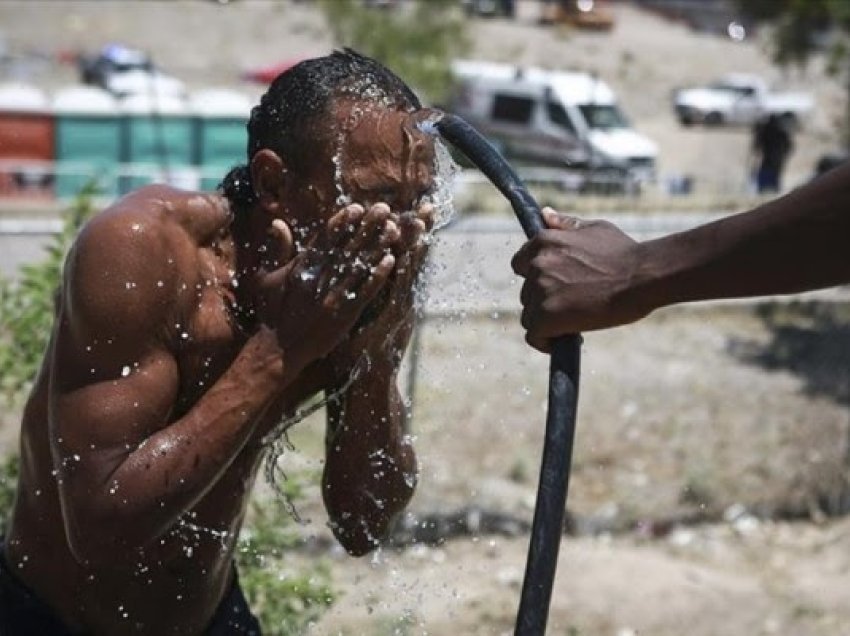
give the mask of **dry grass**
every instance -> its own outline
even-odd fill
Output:
[[[848,333],[839,326],[848,307],[799,304],[773,310],[753,305],[713,305],[666,310],[634,326],[586,336],[578,433],[569,509],[601,526],[622,527],[641,519],[640,532],[568,539],[562,550],[550,621],[551,634],[746,636],[753,634],[801,634],[838,636],[850,630],[845,591],[850,583],[850,522],[793,524],[759,521],[744,512],[817,508],[846,486],[850,415],[846,407]],[[523,345],[515,315],[434,318],[425,326],[414,423],[422,469],[420,488],[411,508],[416,512],[448,511],[472,504],[530,519],[544,418],[547,360]],[[316,634],[507,634],[511,630],[527,546],[525,537],[484,536],[453,540],[439,547],[386,552],[373,561],[354,561],[332,551],[334,578],[343,600],[310,632]],[[315,419],[295,432],[292,464],[319,468],[321,420]],[[313,520],[304,529],[305,535],[327,537],[316,489],[302,513]],[[717,523],[686,528],[667,523],[700,512],[717,517]],[[840,352],[824,373],[810,365],[826,348]],[[810,352],[787,358],[794,346]]]

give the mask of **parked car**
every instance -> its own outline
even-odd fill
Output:
[[[545,166],[580,172],[586,179],[609,182],[613,189],[626,190],[655,178],[657,144],[633,129],[621,111],[611,88],[599,78],[585,73],[543,70],[539,68],[524,68],[486,62],[459,60],[451,65],[454,84],[447,108],[467,120],[489,138],[509,159],[536,166]]]
[[[756,75],[736,73],[727,75],[715,82],[703,87],[681,89],[674,92],[674,107],[676,115],[682,125],[702,124],[713,126],[726,124],[735,125],[751,125],[768,115],[778,114],[786,124],[793,127],[799,124],[812,109],[814,105],[813,98],[806,93],[794,92],[771,92],[763,78]]]
[[[81,56],[79,64],[83,83],[99,86],[120,97],[141,93],[156,95],[181,96],[185,94],[185,86],[183,82],[159,70],[148,55],[141,51],[120,45],[114,44],[105,47],[94,57]]]

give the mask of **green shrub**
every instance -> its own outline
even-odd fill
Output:
[[[293,568],[287,555],[298,547],[301,540],[295,531],[293,518],[278,499],[256,497],[251,503],[248,520],[237,550],[237,562],[242,587],[251,606],[264,628],[264,633],[274,636],[286,636],[302,633],[308,624],[318,619],[335,600],[330,585],[330,571],[326,561],[319,559],[313,562],[308,571]],[[286,482],[292,499],[300,497],[300,483],[291,476]]]
[[[15,453],[4,458],[0,462],[0,535],[5,534],[8,518],[14,501],[15,493],[19,471],[19,458]]]
[[[50,335],[53,320],[55,296],[60,283],[62,269],[66,254],[81,226],[93,213],[94,186],[86,186],[64,215],[62,229],[48,243],[44,259],[38,263],[23,265],[16,280],[0,277],[0,389],[7,401],[12,401],[26,392],[36,375]]]
[[[445,98],[450,82],[450,64],[452,59],[465,53],[469,47],[464,20],[458,0],[418,0],[391,11],[366,8],[359,0],[322,0],[321,5],[337,45],[350,47],[381,62],[435,103]]]

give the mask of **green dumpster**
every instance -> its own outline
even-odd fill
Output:
[[[190,99],[190,108],[195,117],[198,144],[196,157],[201,176],[201,189],[206,190],[214,190],[230,168],[235,165],[246,161],[247,147],[247,124],[252,104],[247,96],[236,91],[225,89],[206,89],[193,94]]]
[[[124,165],[119,180],[119,189],[122,194],[150,183],[166,183],[186,189],[195,189],[199,186],[197,169],[195,165],[196,147],[196,132],[194,122],[185,101],[179,98],[164,95],[151,97],[145,94],[139,94],[127,98],[121,102],[125,128]]]
[[[54,97],[53,108],[56,122],[55,126],[56,196],[60,198],[73,198],[88,182],[95,181],[101,195],[113,199],[118,193],[116,173],[122,158],[122,120],[115,98],[105,90],[89,86],[78,86],[59,91]]]

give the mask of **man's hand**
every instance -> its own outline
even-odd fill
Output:
[[[362,353],[366,352],[372,364],[376,364],[385,369],[395,369],[399,364],[413,328],[414,315],[414,284],[427,253],[427,244],[423,236],[433,227],[434,215],[433,205],[424,204],[416,211],[393,215],[386,204],[378,203],[370,208],[370,213],[396,221],[399,231],[399,240],[391,247],[395,260],[395,268],[386,285],[371,305],[365,309],[360,322],[332,353],[330,357],[335,377],[345,378]]]
[[[262,299],[258,307],[261,320],[276,331],[288,375],[298,372],[313,361],[324,357],[350,332],[363,310],[386,284],[396,264],[396,258],[390,251],[402,237],[398,227],[384,211],[372,209],[367,212],[359,205],[351,205],[332,217],[310,245],[296,255],[291,229],[281,220],[274,221],[272,228],[280,251],[273,260],[284,265],[270,272],[259,272]]]
[[[542,212],[548,228],[529,241],[517,252],[512,261],[513,270],[525,279],[521,293],[523,307],[522,322],[528,343],[545,353],[549,351],[551,338],[561,335],[611,327],[635,321],[649,313],[651,307],[632,292],[639,265],[639,245],[612,224],[602,221],[584,221],[558,213],[548,207]]]

